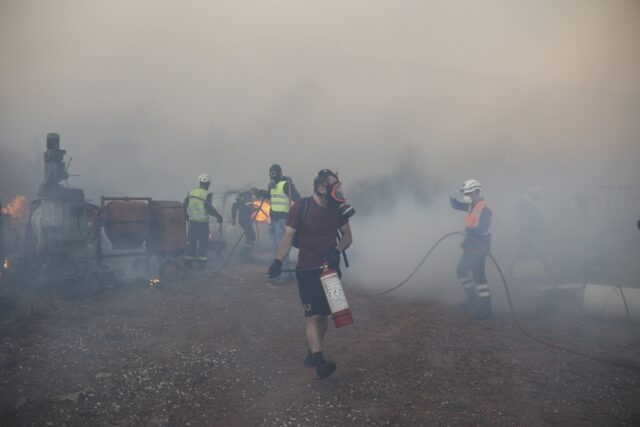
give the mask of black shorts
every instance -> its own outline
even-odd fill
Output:
[[[309,317],[315,315],[327,315],[331,314],[330,308],[320,279],[320,273],[317,271],[304,271],[302,272],[296,272],[296,276],[297,280],[300,299],[305,313],[305,317]]]

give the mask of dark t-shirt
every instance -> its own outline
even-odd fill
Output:
[[[318,205],[314,199],[310,197],[307,214],[303,221],[302,228],[298,231],[299,245],[299,250],[297,268],[310,268],[320,266],[322,261],[336,244],[337,240],[337,229],[349,222],[339,215],[336,208],[324,208]],[[286,225],[298,230],[299,210],[301,205],[301,201],[297,201],[290,209]]]
[[[251,192],[247,191],[238,195],[231,209],[232,218],[237,218],[241,225],[243,224],[247,224],[251,221],[253,214],[253,197]]]

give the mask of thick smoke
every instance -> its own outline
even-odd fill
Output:
[[[73,158],[70,184],[84,189],[94,201],[101,195],[147,195],[160,199],[181,200],[200,172],[211,174],[214,192],[266,184],[269,164],[278,162],[304,193],[309,194],[314,173],[325,166],[336,170],[362,205],[357,207],[356,247],[380,247],[380,254],[358,253],[356,257],[368,265],[379,258],[402,258],[385,266],[390,281],[417,260],[426,243],[462,224],[446,204],[446,195],[472,176],[483,183],[496,210],[496,229],[508,234],[511,209],[527,185],[534,183],[547,189],[549,225],[566,233],[565,224],[576,228],[575,235],[596,234],[594,221],[581,223],[579,197],[597,203],[611,196],[601,185],[631,185],[623,200],[638,198],[640,114],[640,5],[634,0],[510,1],[381,1],[369,0],[310,2],[291,1],[13,1],[0,2],[0,197],[6,200],[20,193],[33,197],[41,175],[40,159],[46,132],[56,131],[62,134],[62,145]],[[640,214],[638,205],[632,203],[618,217],[627,221]],[[628,223],[623,254],[638,243],[632,240],[633,223]],[[508,246],[497,239],[496,250],[508,252]],[[416,185],[416,177],[424,177],[424,186]],[[407,157],[411,157],[410,173],[405,169]],[[369,279],[357,266],[363,282]]]

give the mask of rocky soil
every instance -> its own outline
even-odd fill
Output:
[[[335,374],[323,381],[315,380],[313,370],[302,366],[306,349],[303,316],[295,284],[269,285],[264,280],[266,265],[233,265],[216,276],[190,274],[175,283],[150,286],[144,281],[91,296],[65,296],[40,292],[36,294],[0,289],[0,424],[30,426],[89,425],[149,426],[324,425],[640,425],[640,371],[605,364],[542,346],[521,334],[506,314],[484,322],[473,321],[456,308],[424,300],[407,300],[396,296],[366,297],[349,293],[348,274],[344,283],[355,316],[355,324],[328,332],[326,355],[339,365]],[[636,325],[548,315],[527,315],[521,323],[538,336],[601,356],[621,358],[640,363],[640,328]]]

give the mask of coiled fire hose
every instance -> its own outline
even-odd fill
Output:
[[[487,255],[491,260],[498,272],[505,290],[512,320],[521,333],[536,342],[551,348],[587,358],[596,361],[633,369],[640,370],[640,365],[632,362],[597,356],[592,354],[560,345],[535,336],[520,324],[515,314],[514,307],[509,288],[503,272],[494,256],[490,251],[486,251]],[[408,282],[416,273],[426,261],[435,249],[445,240],[455,235],[462,235],[457,231],[446,234],[436,241],[416,267],[405,279],[396,285],[383,291],[364,294],[350,291],[359,296],[377,296],[390,293],[398,289]],[[477,243],[482,243],[474,239]],[[470,235],[469,238],[473,239]]]

